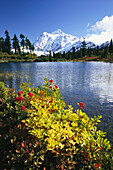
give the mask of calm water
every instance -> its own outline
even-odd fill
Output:
[[[107,129],[109,135],[113,134],[113,63],[93,62],[50,62],[45,63],[42,62],[38,63],[0,63],[0,81],[4,81],[7,86],[8,87],[12,87],[16,89],[17,92],[19,89],[19,85],[23,82],[29,82],[33,83],[35,87],[39,85],[43,85],[44,78],[46,77],[49,79],[53,79],[56,83],[59,88],[64,99],[67,105],[70,104],[75,108],[73,109],[77,109],[78,107],[77,103],[79,102],[83,102],[85,106],[84,112],[85,112],[90,116],[98,115],[98,114],[103,116],[101,127],[106,131]],[[10,74],[9,78],[5,77],[6,72],[10,73]],[[112,133],[108,128],[112,129]]]

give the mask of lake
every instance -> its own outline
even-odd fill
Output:
[[[44,78],[53,79],[56,83],[60,90],[61,94],[61,96],[63,96],[65,101],[67,105],[71,105],[76,109],[80,107],[76,103],[80,102],[84,103],[85,107],[84,112],[88,114],[88,116],[92,117],[95,115],[101,115],[103,116],[102,121],[100,124],[101,130],[102,128],[105,132],[106,130],[108,135],[107,135],[110,140],[113,140],[113,84],[113,63],[95,62],[37,62],[33,63],[0,63],[0,81],[4,81],[5,85],[9,88],[9,87],[14,88],[17,92],[19,89],[19,85],[23,82],[30,82],[36,87],[40,85],[43,86],[43,84]]]

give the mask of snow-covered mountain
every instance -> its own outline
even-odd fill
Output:
[[[59,53],[57,52],[63,53],[64,51],[67,52],[72,50],[72,47],[75,47],[75,50],[78,50],[82,45],[83,38],[80,39],[75,36],[73,36],[69,34],[64,33],[64,32],[59,29],[51,33],[43,32],[43,34],[37,38],[37,39],[34,44],[35,48],[35,49],[34,53],[38,55],[38,56],[42,55],[46,55],[49,54],[50,50],[51,51],[55,53]],[[96,47],[94,43],[92,42],[90,42],[86,41],[86,48],[91,47]]]

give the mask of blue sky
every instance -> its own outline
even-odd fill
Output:
[[[4,31],[7,29],[9,32],[11,38],[13,38],[13,35],[16,34],[18,38],[21,33],[28,37],[31,41],[32,42],[34,42],[37,37],[45,31],[50,33],[58,29],[60,29],[64,32],[78,37],[79,38],[82,36],[86,36],[88,33],[90,38],[91,37],[94,31],[95,33],[93,34],[100,34],[100,32],[104,30],[101,28],[100,30],[95,28],[99,26],[95,23],[102,22],[102,20],[107,16],[106,20],[109,20],[109,17],[113,16],[113,0],[59,0],[2,0],[0,3],[0,37],[4,37]],[[112,17],[108,23],[112,22],[113,18]],[[102,28],[103,23],[100,23],[100,24]],[[104,21],[104,25],[106,25],[106,21]],[[106,31],[105,28],[104,31]],[[98,33],[96,32],[99,31]]]

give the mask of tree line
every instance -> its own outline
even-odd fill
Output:
[[[53,56],[51,51],[50,50],[50,54],[46,56],[41,56],[37,58],[37,61],[59,61],[70,60],[77,59],[81,58],[81,59],[85,57],[85,56],[89,57],[96,56],[100,58],[101,59],[106,58],[104,59],[112,60],[113,62],[113,43],[112,38],[109,44],[102,46],[96,46],[88,47],[87,49],[87,44],[84,37],[84,39],[82,43],[81,47],[76,50],[75,47],[72,47],[71,51],[67,52],[59,53],[53,53]],[[25,48],[30,50],[30,54],[34,49],[34,45],[32,44],[31,43],[29,39],[22,34],[21,33],[19,38],[21,39],[20,43],[16,35],[15,33],[14,36],[11,40],[9,33],[6,29],[5,34],[5,39],[2,37],[0,37],[0,51],[8,53],[9,55],[12,54],[11,50],[11,46],[14,49],[15,53],[16,54],[21,55],[25,55],[24,50]],[[12,45],[11,43],[12,40]]]
[[[45,61],[43,62],[52,61],[62,61],[78,59],[85,59],[83,58],[88,57],[90,61],[91,60],[93,59],[91,58],[94,57],[96,58],[94,59],[93,60],[104,59],[107,61],[108,60],[113,61],[113,43],[111,38],[110,44],[109,42],[108,44],[101,46],[95,46],[95,45],[91,47],[88,47],[87,49],[87,44],[85,40],[85,38],[82,43],[81,47],[76,50],[75,47],[72,47],[72,49],[66,53],[67,52],[59,53],[52,53],[52,51],[49,51],[49,55],[45,56],[46,55],[42,55],[42,56],[37,58],[37,61]]]
[[[10,38],[8,30],[6,30],[5,33],[5,39],[2,37],[0,37],[0,51],[5,52],[9,54],[11,54],[11,47],[15,50],[15,54],[19,54],[20,55],[24,54],[24,48],[27,47],[25,48],[30,50],[30,52],[34,50],[34,46],[27,37],[26,37],[22,34],[21,33],[19,38],[21,39],[20,43],[16,35],[15,33],[13,39]],[[11,43],[12,40],[12,45]],[[21,49],[22,46],[22,51]],[[23,49],[23,54],[22,52]]]
[[[104,46],[88,47],[87,49],[86,44],[87,46],[85,39],[82,43],[82,46],[77,50],[75,50],[75,47],[72,47],[71,51],[70,51],[66,53],[65,52],[62,54],[59,53],[55,54],[53,52],[53,58],[59,58],[57,57],[61,58],[70,59],[75,59],[82,58],[86,56],[88,57],[95,56],[99,56],[101,58],[105,58],[105,59],[110,56],[113,56],[113,42],[111,38],[110,44],[108,44]]]

